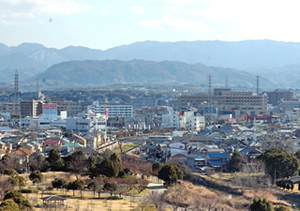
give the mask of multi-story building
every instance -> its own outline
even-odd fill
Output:
[[[16,110],[15,106],[19,106],[12,102],[2,102],[0,105],[0,109],[1,113],[10,113],[10,114],[14,113],[15,109]]]
[[[51,100],[50,104],[51,103],[57,104],[57,114],[60,115],[60,112],[63,111],[67,111],[68,117],[71,113],[71,103],[69,101],[61,99],[54,99],[56,100]]]
[[[171,107],[167,107],[167,109],[166,113],[162,114],[162,126],[165,127],[172,127],[177,128],[178,124],[178,111],[173,111],[175,110]]]
[[[168,107],[166,113],[162,115],[162,126],[167,127],[174,127],[178,129],[184,129],[194,131],[199,131],[205,127],[205,117],[197,113],[197,109],[194,108],[190,110],[186,111],[182,111],[178,112],[179,111],[174,111],[173,108]]]
[[[257,114],[266,114],[268,109],[268,99],[267,95],[263,93],[258,95],[254,93],[250,92],[236,92],[229,89],[223,89],[219,88],[215,89],[212,95],[183,95],[179,96],[178,100],[177,105],[179,109],[183,109],[192,107],[201,108],[204,104],[208,105],[211,100],[211,105],[217,107],[220,114],[234,111],[235,117],[239,117],[244,114],[256,115]]]
[[[201,131],[201,129],[205,128],[205,117],[196,112],[192,110],[190,111],[184,111],[179,113],[178,122],[178,128],[180,129],[184,129],[192,131]]]
[[[43,103],[41,101],[31,100],[27,100],[25,101],[21,101],[20,103],[20,107],[21,117],[23,118],[27,116],[31,117],[35,117],[41,114],[42,114],[42,107]]]
[[[274,106],[278,105],[280,101],[292,101],[293,99],[293,93],[290,91],[286,91],[274,90],[276,91],[263,92],[267,94],[268,98],[268,103],[274,105]]]
[[[132,117],[133,115],[133,106],[128,104],[116,104],[100,103],[96,101],[94,101],[93,104],[88,106],[87,108],[87,112],[91,112],[95,114],[107,115],[109,117]]]
[[[96,131],[106,134],[107,124],[107,120],[106,116],[102,115],[97,115],[93,116],[89,116],[80,118],[68,118],[66,121],[66,129],[70,130],[75,133],[78,134],[82,133],[83,134],[87,134]]]

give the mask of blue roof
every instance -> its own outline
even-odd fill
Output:
[[[218,160],[216,161],[211,161],[211,164],[214,166],[220,166],[224,163],[223,162]]]
[[[229,159],[229,154],[227,153],[208,153],[206,154],[210,157],[208,158],[225,158]]]

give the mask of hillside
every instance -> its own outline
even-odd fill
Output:
[[[61,49],[48,48],[42,45],[34,43],[24,43],[18,46],[9,47],[0,43],[0,61],[2,64],[0,70],[7,69],[31,69],[32,72],[41,72],[55,64],[66,61],[75,60],[103,60],[108,59],[127,60],[141,59],[155,61],[162,61],[166,60],[173,61],[180,61],[192,64],[199,63],[210,66],[217,66],[233,68],[245,70],[260,69],[269,69],[289,65],[300,64],[299,60],[300,56],[300,43],[265,40],[248,40],[244,41],[231,42],[221,41],[193,41],[171,42],[160,42],[152,41],[138,42],[127,45],[118,46],[104,51],[82,47],[71,46]]]
[[[228,68],[210,67],[203,65],[199,63],[195,64],[189,64],[181,62],[173,62],[167,61],[157,62],[141,60],[124,61],[116,60],[106,60],[102,61],[90,60],[84,61],[76,61],[64,62],[53,66],[42,73],[39,74],[28,82],[32,84],[35,82],[36,78],[43,79],[43,86],[50,88],[82,86],[100,86],[119,83],[156,83],[160,84],[189,83],[207,85],[208,83],[208,75],[211,74],[213,79],[212,83],[216,86],[224,86],[226,75],[230,85],[235,86],[255,87],[256,79],[255,75]],[[263,78],[261,80],[261,87],[272,87],[272,82],[271,82]]]

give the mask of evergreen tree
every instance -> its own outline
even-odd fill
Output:
[[[171,164],[166,164],[168,165],[164,165],[158,173],[158,178],[164,180],[167,185],[170,185],[177,182],[178,178],[178,176],[177,171],[175,166]]]
[[[236,172],[240,171],[241,167],[242,161],[243,160],[241,155],[236,149],[233,153],[231,158],[228,163],[228,170],[231,172]]]
[[[49,154],[48,161],[50,165],[52,171],[58,171],[63,170],[64,166],[64,161],[61,157],[57,150],[56,149],[52,149]]]
[[[108,159],[105,159],[105,160],[101,162],[97,169],[98,169],[98,173],[99,173],[108,177],[117,177],[119,173],[119,169],[115,164],[115,163]]]
[[[274,211],[274,208],[271,202],[265,199],[257,198],[256,197],[253,201],[253,202],[250,206],[250,210],[253,211]]]

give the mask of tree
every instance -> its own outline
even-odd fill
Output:
[[[58,189],[56,190],[61,189],[62,189],[66,187],[67,183],[67,181],[63,178],[56,178],[50,183],[52,183],[52,187]]]
[[[117,154],[115,153],[114,153],[110,156],[110,160],[117,166],[120,171],[121,168],[121,160]]]
[[[174,186],[169,189],[168,190],[167,199],[169,203],[173,208],[174,211],[176,211],[180,206],[184,206],[187,203],[185,197],[184,197],[186,193],[183,185],[179,184],[181,185],[178,185]]]
[[[45,157],[39,154],[40,155],[35,156],[31,156],[29,160],[29,166],[31,171],[38,170],[42,172],[45,172],[49,166],[49,164],[46,160]]]
[[[117,177],[119,173],[119,169],[115,164],[115,163],[108,159],[105,159],[105,160],[101,162],[97,169],[98,169],[98,173],[99,173],[108,177]]]
[[[276,206],[274,210],[277,211],[290,211],[290,208],[286,207],[287,206],[279,205],[281,206]]]
[[[11,176],[15,176],[18,175],[18,172],[15,170],[11,168],[7,168],[5,169],[3,174]]]
[[[265,199],[257,198],[256,197],[253,201],[253,202],[250,206],[250,210],[253,211],[274,211],[274,210],[273,206],[271,202]]]
[[[183,179],[184,175],[183,171],[178,167],[179,166],[174,165],[177,175],[178,180],[179,179]]]
[[[282,149],[272,148],[273,149],[269,149],[259,157],[265,162],[266,168],[267,173],[271,176],[272,180],[273,184],[275,180],[275,178],[282,178],[292,176],[299,172],[298,171],[300,167],[300,163],[298,159],[296,158],[294,154],[286,152],[286,151]]]
[[[147,187],[149,183],[149,181],[145,179],[138,179],[137,181],[137,185],[136,183],[135,187],[138,192],[139,193],[140,193],[147,188]]]
[[[72,172],[76,174],[80,174],[85,171],[87,163],[87,161],[83,152],[78,150],[76,151],[67,157],[67,163],[66,161],[67,167],[67,169]]]
[[[269,187],[271,184],[271,178],[268,174],[264,173],[266,172],[265,164],[262,160],[253,159],[249,162],[245,163],[242,164],[240,171],[243,174],[236,174],[235,177],[235,183],[241,187],[244,188],[252,188],[257,189]]]
[[[18,186],[20,191],[21,189],[21,187],[25,186],[25,180],[22,176],[16,175],[14,176],[10,176],[8,179],[8,180],[10,183],[11,184],[14,186]]]
[[[94,156],[92,154],[88,159],[87,161],[88,171],[91,172],[96,168],[97,161],[96,160]]]
[[[1,160],[1,166],[3,169],[4,171],[6,168],[10,168],[15,170],[19,173],[23,172],[22,171],[22,167],[20,163],[19,159],[15,158],[10,158],[12,157],[8,155],[4,155]]]
[[[0,204],[0,211],[20,211],[19,205],[12,200],[14,199],[8,199],[4,201]]]
[[[72,181],[67,184],[67,189],[69,190],[73,190],[73,196],[75,196],[75,190],[80,190],[81,194],[81,198],[82,196],[82,191],[84,188],[85,183],[84,180],[80,179],[76,179],[75,181]]]
[[[163,165],[164,164],[162,164],[159,162],[154,162],[152,166],[152,172],[156,174],[160,171]]]
[[[116,181],[113,179],[110,179],[106,180],[106,181],[103,188],[105,191],[109,192],[112,197],[112,194],[116,192],[118,188]]]
[[[170,185],[177,182],[178,179],[183,177],[183,173],[177,166],[177,169],[174,165],[170,164],[166,164],[168,165],[164,165],[158,173],[158,178],[164,180],[167,185]]]
[[[105,183],[104,184],[104,179],[100,176],[99,176],[95,178],[88,184],[88,188],[93,190],[94,194],[94,198],[95,196],[96,191],[98,194],[98,198],[100,198],[100,195],[103,190],[103,187]]]
[[[42,182],[43,178],[43,175],[40,171],[36,170],[32,172],[29,176],[29,178],[33,183],[34,184]]]
[[[295,154],[296,157],[299,161],[300,159],[300,150],[298,150]]]
[[[243,160],[241,155],[236,149],[233,153],[231,158],[228,163],[228,168],[230,172],[237,172],[241,170],[242,160]]]
[[[153,205],[154,205],[157,211],[163,211],[165,206],[165,202],[167,197],[167,195],[164,191],[163,193],[156,191],[151,191],[150,193],[146,195],[145,199],[145,203],[146,203],[152,206]]]
[[[47,159],[50,165],[52,171],[59,171],[63,169],[64,165],[64,161],[61,157],[60,155],[56,149],[52,149],[49,154],[49,155],[48,159]]]
[[[19,189],[21,189],[21,186],[25,186],[25,181],[23,177],[21,176],[19,176],[18,171],[17,173],[14,169],[8,168],[4,170],[4,174],[7,175],[9,175],[8,181],[11,185],[15,186],[19,186]]]
[[[25,199],[25,198],[21,193],[16,190],[12,190],[5,194],[4,199],[4,200],[11,199],[16,203],[18,204],[20,209],[23,210],[23,209],[32,210],[33,208],[29,201]]]

